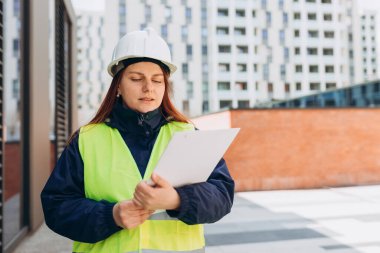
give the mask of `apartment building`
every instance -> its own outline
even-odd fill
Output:
[[[358,15],[355,11],[355,1],[319,0],[261,0],[259,1],[210,1],[209,44],[211,48],[210,61],[212,76],[210,80],[211,110],[215,111],[227,107],[240,108],[257,106],[265,102],[291,98],[329,89],[350,85],[356,77],[351,77],[348,63],[354,64],[359,54],[349,54],[350,51],[359,51],[354,33],[358,30],[357,23]]]
[[[175,104],[187,114],[193,116],[228,108],[260,107],[263,103],[302,96],[331,89],[344,87],[363,81],[362,63],[362,40],[360,36],[360,19],[356,0],[214,0],[180,1],[170,0],[152,1],[112,0],[107,3],[105,21],[106,30],[110,32],[106,45],[107,54],[111,55],[113,46],[120,36],[129,31],[141,29],[147,26],[152,26],[168,41],[173,53],[173,60],[179,68],[172,78]]]
[[[378,19],[377,12],[373,11],[366,11],[361,14],[361,36],[360,36],[362,47],[361,45],[362,54],[362,58],[361,60],[362,66],[361,70],[365,81],[371,81],[380,78],[379,68],[378,70],[379,63],[378,59],[379,53],[378,46],[379,42],[378,33],[376,29],[378,29],[377,23]]]
[[[104,50],[106,33],[104,27],[104,13],[100,12],[78,11],[77,16],[77,60],[78,108],[78,123],[81,125],[88,123],[95,114],[109,86],[110,80],[107,75],[107,60],[111,58],[111,55],[106,56]]]

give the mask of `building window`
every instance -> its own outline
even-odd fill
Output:
[[[151,6],[147,5],[145,7],[145,20],[146,22],[150,22],[151,20],[152,15]]]
[[[229,45],[219,45],[218,48],[219,53],[231,53],[231,46]]]
[[[308,33],[309,38],[318,38],[318,31],[316,30],[309,30]]]
[[[194,82],[187,82],[187,88],[186,93],[187,91],[187,97],[188,99],[192,99],[194,94],[193,83]]]
[[[205,56],[208,54],[207,45],[202,45],[202,54]]]
[[[284,0],[278,0],[279,4],[279,8],[282,9],[284,8]]]
[[[315,3],[317,1],[315,0],[306,0],[306,2],[311,3]]]
[[[284,47],[284,59],[287,60],[289,59],[289,48],[285,47]]]
[[[221,81],[217,83],[217,86],[218,90],[223,91],[230,90],[230,82],[227,82]]]
[[[280,43],[285,43],[285,31],[284,30],[280,30],[279,33]]]
[[[285,92],[288,93],[290,92],[290,84],[289,83],[285,83]]]
[[[312,73],[318,73],[319,70],[318,65],[310,65],[309,68],[309,72]]]
[[[256,11],[254,9],[252,12],[252,17],[255,18],[256,16]]]
[[[228,9],[218,9],[218,16],[221,17],[227,17],[228,15]]]
[[[328,73],[334,73],[334,66],[332,65],[326,65],[325,68],[325,72]]]
[[[285,78],[286,72],[286,68],[285,64],[281,64],[280,68],[280,72],[281,78]]]
[[[166,6],[165,9],[165,17],[167,20],[171,20],[172,16],[172,14],[171,7]]]
[[[219,105],[220,109],[225,109],[232,108],[232,101],[230,100],[220,100]]]
[[[301,91],[302,90],[302,86],[301,82],[297,82],[296,85],[296,89],[297,91]]]
[[[329,13],[325,13],[323,16],[324,21],[332,21],[332,14]]]
[[[188,27],[184,25],[181,27],[181,33],[182,39],[186,39],[188,35]]]
[[[202,111],[205,113],[209,111],[209,102],[207,101],[203,101],[202,107]]]
[[[186,7],[185,13],[187,22],[191,22],[192,18],[192,9],[190,7]]]
[[[192,47],[192,45],[188,45],[187,44],[186,49],[187,56],[192,56],[193,52]]]
[[[239,100],[238,103],[238,108],[249,108],[249,100]]]
[[[333,55],[333,49],[331,48],[324,48],[323,51],[323,55]]]
[[[287,13],[283,13],[283,24],[286,25],[288,24],[288,14]]]
[[[17,79],[13,79],[12,90],[12,97],[15,99],[19,99],[20,92],[19,85],[19,80]]]
[[[228,27],[217,27],[216,30],[217,34],[220,35],[227,35],[229,34],[229,30]]]
[[[301,48],[297,47],[295,48],[294,49],[294,54],[296,55],[300,55],[300,49]]]
[[[20,0],[14,0],[13,3],[13,13],[15,17],[19,17],[20,15]]]
[[[272,25],[271,24],[271,13],[270,12],[266,12],[266,21],[268,26]]]
[[[263,29],[262,32],[262,40],[265,42],[269,41],[268,40],[268,33],[267,29]]]
[[[324,37],[327,38],[334,38],[334,32],[332,31],[325,31],[324,33]]]
[[[265,80],[268,80],[269,78],[269,64],[264,64],[263,67],[263,76]]]
[[[183,63],[182,66],[182,72],[184,75],[188,74],[188,64],[187,63]]]
[[[293,15],[293,19],[296,20],[300,20],[301,18],[301,14],[299,12],[295,12]]]
[[[246,72],[247,70],[247,65],[245,64],[237,64],[237,68],[238,72]]]
[[[237,52],[240,54],[243,54],[248,53],[248,46],[245,46],[239,45],[235,48],[237,48]]]
[[[247,90],[247,82],[236,82],[235,85],[235,89],[238,90]]]
[[[254,72],[257,72],[258,71],[258,67],[256,63],[252,66],[254,67]]]
[[[308,13],[307,17],[308,15],[308,20],[316,20],[317,18],[317,17],[316,13]]]
[[[331,0],[322,0],[322,3],[325,4],[331,4],[332,3]]]
[[[230,70],[230,64],[226,63],[219,63],[219,71],[222,72],[229,72]]]
[[[236,10],[236,16],[239,17],[245,17],[245,10]]]
[[[310,85],[310,90],[317,91],[315,90],[320,90],[320,83],[315,82],[311,82]]]
[[[318,49],[316,48],[307,48],[308,55],[317,55],[318,53]]]
[[[336,87],[336,83],[334,83],[328,82],[330,83],[326,83],[326,89],[335,89]]]
[[[187,100],[183,100],[182,103],[183,112],[187,114],[189,113],[189,101]]]
[[[168,36],[168,34],[167,25],[161,25],[161,33],[162,37],[167,38]]]
[[[245,28],[240,28],[242,27],[238,28],[236,27],[234,30],[234,34],[237,35],[245,35],[246,33],[246,32]]]
[[[302,65],[296,65],[295,68],[295,72],[297,73],[301,73],[302,71]]]
[[[298,30],[294,30],[294,37],[299,37],[300,35],[300,31]]]
[[[267,89],[269,93],[272,93],[273,91],[273,83],[268,83]]]
[[[19,46],[19,40],[17,39],[13,39],[13,56],[16,58],[18,58]]]

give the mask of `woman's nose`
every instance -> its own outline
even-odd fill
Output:
[[[144,92],[149,91],[151,91],[153,88],[153,84],[151,80],[146,80],[144,84],[143,89]]]

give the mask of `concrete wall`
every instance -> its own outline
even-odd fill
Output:
[[[236,110],[230,111],[230,127],[240,127],[241,131],[225,155],[230,171],[236,182],[236,191],[259,190],[313,188],[370,184],[380,183],[380,109],[272,109],[270,110]],[[194,123],[200,122],[200,129],[215,128],[213,124],[217,114],[214,114],[193,119]]]

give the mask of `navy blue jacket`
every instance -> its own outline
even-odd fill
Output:
[[[122,229],[115,224],[112,212],[114,204],[104,200],[96,201],[85,197],[84,186],[84,167],[78,146],[78,132],[64,150],[46,184],[41,194],[41,200],[47,226],[57,233],[76,241],[94,243],[105,239],[114,233]],[[181,202],[178,210],[167,210],[168,214],[188,224],[212,223],[220,219],[231,211],[234,194],[234,182],[229,173],[225,162],[222,158],[206,182],[175,188],[179,195]],[[160,129],[167,121],[162,115],[160,109],[144,114],[139,114],[124,107],[119,100],[115,105],[106,123],[110,127],[117,128],[131,152],[143,177],[154,144]]]

